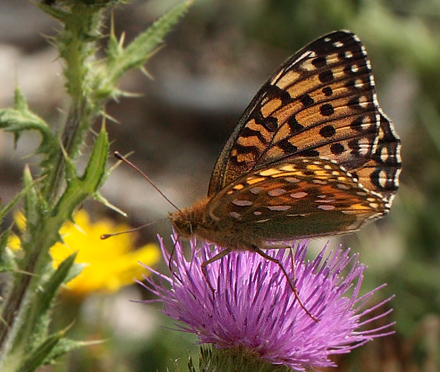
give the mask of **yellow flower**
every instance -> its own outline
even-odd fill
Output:
[[[67,222],[62,226],[60,233],[64,242],[55,244],[50,250],[55,268],[65,259],[73,253],[78,252],[75,262],[86,265],[78,276],[68,282],[66,286],[69,291],[64,293],[78,297],[84,297],[93,292],[114,292],[127,285],[132,284],[134,279],[141,279],[146,270],[140,265],[139,261],[146,265],[151,266],[158,262],[160,258],[159,247],[155,244],[148,244],[134,251],[132,249],[135,239],[134,234],[127,234],[116,236],[106,240],[101,240],[100,236],[104,233],[128,230],[129,226],[121,225],[116,226],[110,220],[102,219],[92,224],[86,210],[80,210],[74,215],[75,224]],[[24,228],[24,220],[20,217],[16,217],[17,224],[20,228]],[[15,239],[9,240],[9,247],[14,248],[17,244]]]

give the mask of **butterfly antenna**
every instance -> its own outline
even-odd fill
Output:
[[[100,237],[101,240],[109,239],[108,238],[124,234],[135,232],[151,225],[157,222],[162,221],[168,219],[166,218],[162,219],[161,219],[145,224],[138,227],[122,231],[114,233],[104,234],[103,233]]]
[[[152,187],[171,205],[177,210],[180,211],[180,209],[162,192],[152,181],[146,174],[131,162],[128,160],[117,151],[116,152],[115,150],[114,155],[117,159],[122,161],[129,165],[131,167],[141,175]]]

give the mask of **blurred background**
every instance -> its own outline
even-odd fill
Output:
[[[206,194],[212,166],[240,116],[258,89],[281,63],[300,48],[323,34],[339,29],[347,29],[357,34],[366,46],[373,68],[381,107],[393,121],[402,142],[403,169],[400,188],[391,211],[387,217],[350,236],[330,239],[330,247],[336,247],[340,243],[360,253],[360,260],[370,267],[366,272],[364,290],[368,291],[385,282],[389,285],[380,292],[381,296],[397,295],[389,305],[395,309],[388,320],[397,322],[395,335],[377,340],[337,360],[339,366],[331,371],[389,371],[434,372],[440,370],[440,83],[440,0],[405,1],[387,0],[242,0],[197,0],[187,15],[166,39],[166,43],[147,64],[146,68],[153,79],[146,78],[138,71],[127,74],[121,89],[139,95],[108,104],[107,114],[116,120],[106,122],[113,149],[125,154],[133,152],[130,159],[150,176],[161,190],[178,206],[187,207]],[[76,320],[72,338],[92,340],[109,339],[106,343],[91,346],[71,354],[59,366],[47,367],[41,371],[164,371],[176,364],[184,371],[189,354],[198,359],[194,336],[169,330],[176,326],[160,313],[160,305],[142,305],[128,301],[149,298],[145,290],[132,286],[112,295],[96,295],[80,301],[80,313],[65,321],[66,326]],[[11,105],[16,82],[22,88],[32,110],[57,128],[69,103],[65,100],[61,71],[56,52],[42,35],[53,35],[58,25],[26,0],[2,0],[0,6],[0,107]],[[92,220],[106,217],[135,226],[165,218],[172,208],[149,184],[127,166],[121,165],[109,177],[102,192],[109,202],[128,213],[128,219],[93,201],[85,202],[83,208],[90,211]],[[38,164],[29,154],[39,143],[39,137],[31,133],[20,138],[15,149],[13,135],[0,131],[0,192],[3,202],[8,202],[21,187],[21,176],[24,164]],[[115,34],[124,33],[128,42],[174,5],[176,0],[137,0],[114,10]],[[156,242],[156,234],[160,233],[169,245],[170,224],[162,220],[142,232],[139,243]],[[311,242],[321,249],[327,238]]]

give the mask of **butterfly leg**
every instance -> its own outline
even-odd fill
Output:
[[[214,262],[229,254],[232,251],[228,249],[225,249],[214,256],[208,260],[203,262],[201,265],[202,272],[211,290],[213,295],[215,291],[210,281],[209,280],[206,269],[206,266],[213,263]]]
[[[178,243],[178,239],[176,238],[172,238],[173,242],[173,247],[171,252],[169,256],[168,265],[170,272],[173,276],[175,278],[181,283],[182,283],[182,281],[180,277],[176,274],[173,268],[173,258],[174,254],[176,250],[176,247]],[[176,264],[176,263],[174,264],[175,266]]]
[[[258,254],[264,258],[278,265],[282,271],[296,299],[301,307],[311,319],[317,322],[320,320],[310,313],[310,312],[306,307],[301,300],[297,289],[289,277],[289,276],[286,271],[281,262],[277,259],[268,255],[263,251],[259,248],[255,246],[252,246],[252,251]]]

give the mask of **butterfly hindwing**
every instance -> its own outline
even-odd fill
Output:
[[[347,232],[357,230],[366,222],[382,216],[389,208],[380,196],[363,188],[353,176],[333,161],[322,159],[314,160],[299,158],[276,164],[269,168],[253,171],[239,178],[227,186],[208,203],[206,211],[213,220],[228,219],[239,225],[242,232],[256,235],[268,240],[276,240],[325,235],[342,231]]]

